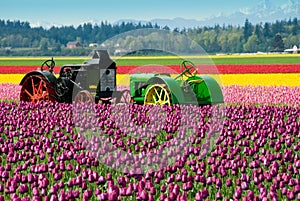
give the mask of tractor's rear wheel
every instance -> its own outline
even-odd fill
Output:
[[[38,75],[32,75],[28,77],[27,77],[24,82],[21,89],[20,96],[20,100],[22,101],[36,103],[42,100],[45,101],[56,101],[56,94],[52,83],[49,82],[44,76]]]
[[[74,102],[77,103],[94,103],[94,98],[89,91],[85,90],[81,90],[83,91],[79,91],[76,95],[74,99]]]
[[[154,84],[149,87],[146,92],[144,102],[145,105],[166,105],[170,106],[172,102],[171,101],[171,94],[168,88],[163,84]]]
[[[117,97],[116,102],[118,104],[130,104],[131,102],[131,98],[130,91],[128,90],[123,90],[120,95],[120,96]]]

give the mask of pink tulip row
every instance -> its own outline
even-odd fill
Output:
[[[19,99],[20,89],[21,91],[21,86],[16,84],[2,83],[0,83],[0,100],[14,101],[18,101]]]
[[[300,105],[300,87],[276,86],[268,87],[270,86],[246,86],[233,85],[229,86],[224,86],[223,88],[224,98],[226,103],[235,104],[264,104],[283,105],[287,105],[296,106]],[[19,100],[19,95],[21,87],[20,85],[3,83],[0,86],[0,100],[17,101]],[[124,86],[118,86],[118,90],[128,89],[128,87]]]
[[[223,89],[225,100],[226,103],[241,104],[264,104],[281,105],[300,106],[300,86],[296,87],[280,86],[271,86],[273,87],[265,86],[246,86],[232,85],[230,86],[224,86]]]

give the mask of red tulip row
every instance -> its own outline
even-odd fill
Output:
[[[31,71],[33,71],[41,68],[38,66],[0,66],[0,74],[25,74]],[[59,73],[60,67],[56,67],[55,69],[54,67],[54,73]]]
[[[300,64],[235,64],[224,64],[220,65],[197,65],[198,69],[198,73],[203,74],[235,74],[258,73],[300,73]],[[162,72],[160,71],[171,73],[177,73],[181,72],[180,65],[172,65],[170,66],[163,66],[165,67],[157,66],[151,66],[151,68],[148,66],[143,67],[129,66],[122,66],[118,67],[117,72],[121,74],[128,74],[135,73],[140,71],[144,73],[157,72]]]
[[[239,73],[243,74],[248,73],[300,73],[300,64],[239,64],[235,65],[231,64],[225,64],[223,65],[218,65],[214,66],[212,65],[208,65],[198,66],[199,73],[225,74],[234,74]],[[161,72],[161,71],[169,73],[176,73],[180,72],[180,65],[172,65],[168,66],[163,66],[165,67],[157,66],[146,66],[142,67],[132,66],[117,66],[117,73],[122,74],[129,74],[139,72],[149,73],[156,72]],[[40,68],[37,66],[0,66],[0,74],[24,74],[29,72]],[[59,73],[60,67],[54,68],[54,73]]]

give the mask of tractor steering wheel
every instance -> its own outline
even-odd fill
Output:
[[[198,70],[197,67],[190,61],[185,60],[181,63],[180,67],[181,75],[183,75],[189,78],[195,76],[195,73],[196,75]]]
[[[50,72],[53,72],[53,70],[55,66],[55,61],[53,60],[53,56],[52,58],[43,62],[41,66],[41,71],[43,71],[44,66],[47,66]]]

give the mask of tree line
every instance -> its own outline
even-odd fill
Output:
[[[67,55],[71,56],[86,55],[91,51],[89,44],[94,43],[101,44],[105,41],[117,35],[130,31],[141,29],[151,28],[162,30],[166,30],[181,34],[188,37],[193,41],[189,44],[182,44],[192,50],[195,42],[201,46],[207,53],[248,53],[261,51],[262,52],[281,52],[286,48],[290,48],[295,45],[299,46],[300,42],[300,21],[296,18],[291,19],[257,24],[252,24],[247,18],[243,26],[222,25],[206,26],[179,30],[178,27],[172,30],[167,26],[161,27],[156,24],[144,24],[140,23],[136,24],[130,22],[117,24],[112,24],[105,22],[98,24],[85,23],[76,27],[72,26],[52,27],[49,30],[42,27],[31,27],[29,22],[5,20],[0,20],[0,56],[11,56],[15,55],[22,56],[55,56],[59,55],[63,56]],[[131,44],[135,36],[127,37],[123,40],[119,41],[124,47]],[[81,46],[77,48],[66,48],[67,42],[74,41],[80,42]],[[156,38],[157,45],[166,45],[163,38],[160,39],[153,33],[146,38]]]

